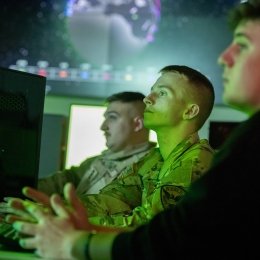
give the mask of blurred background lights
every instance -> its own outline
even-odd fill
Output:
[[[47,68],[49,65],[48,61],[43,60],[39,60],[37,63],[37,66],[40,68]]]
[[[17,59],[16,65],[19,67],[26,67],[28,65],[28,61],[23,59],[19,59],[18,61]]]
[[[63,80],[65,79],[72,82],[86,81],[93,82],[93,83],[103,81],[119,83],[130,82],[130,81],[134,83],[141,82],[147,82],[147,84],[151,84],[158,76],[158,69],[154,67],[147,67],[142,70],[138,69],[137,71],[133,66],[128,65],[123,69],[117,69],[115,70],[111,64],[104,64],[99,68],[92,68],[91,64],[85,63],[80,64],[79,68],[70,68],[68,62],[60,62],[58,67],[50,67],[48,61],[40,60],[36,63],[38,65],[34,66],[28,65],[28,60],[17,60],[16,65],[9,66],[10,68],[16,69],[33,73],[41,75],[47,77],[47,80],[55,81],[56,80]]]

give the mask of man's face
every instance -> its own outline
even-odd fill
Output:
[[[260,20],[255,21],[248,21],[239,24],[234,33],[234,38],[232,44],[219,56],[219,63],[224,67],[223,76],[223,81],[224,89],[223,98],[225,102],[245,112],[250,113],[254,112],[258,108],[260,107]]]
[[[185,85],[188,84],[186,78],[178,73],[172,72],[164,72],[158,79],[152,87],[151,92],[144,100],[146,107],[144,114],[144,124],[146,128],[150,128],[156,131],[163,128],[171,128],[179,124],[182,119],[183,112],[186,106],[183,96],[185,91]]]
[[[106,111],[104,115],[105,118],[101,126],[101,130],[105,132],[104,133],[106,138],[106,146],[110,149],[115,152],[120,151],[126,149],[128,145],[131,145],[133,138],[133,134],[135,130],[134,117],[134,113],[135,109],[134,104],[136,103],[124,103],[119,101],[115,101],[108,104]]]

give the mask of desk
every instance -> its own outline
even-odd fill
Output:
[[[0,259],[3,260],[40,260],[38,259],[45,260],[42,258],[37,257],[35,254],[32,253],[22,252],[7,251],[0,249]]]
[[[1,243],[0,246],[0,260],[40,260],[38,259],[45,260],[49,260],[45,258],[41,258],[35,255],[32,251],[28,251],[28,253],[26,250],[22,251],[18,250],[14,250],[10,248],[4,247]]]

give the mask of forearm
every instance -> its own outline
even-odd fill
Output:
[[[93,235],[89,244],[88,251],[89,249],[89,258],[92,260],[108,260],[112,259],[112,247],[114,239],[117,235],[119,233],[112,232],[110,233],[100,233]]]
[[[76,232],[74,237],[73,238],[71,254],[72,255],[72,259],[83,260],[108,260],[112,259],[111,253],[112,251],[112,246],[114,239],[117,234],[117,233],[112,232],[108,233],[105,233],[91,234],[87,232],[83,232],[79,231],[81,232]]]

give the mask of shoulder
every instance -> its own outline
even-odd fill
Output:
[[[207,155],[211,157],[214,156],[214,155],[216,152],[211,146],[209,143],[210,142],[206,139],[200,139],[199,141],[195,143],[191,146],[190,147],[186,152],[186,154],[188,154],[196,156],[196,155],[199,156]]]
[[[104,157],[101,153],[100,155],[98,155],[86,158],[82,163],[81,161],[80,167],[84,167],[84,166],[92,164],[94,161],[100,160]]]

